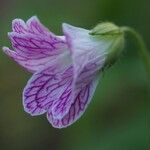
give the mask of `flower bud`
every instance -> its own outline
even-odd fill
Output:
[[[107,49],[106,50],[106,55],[107,53],[105,64],[104,68],[105,67],[109,67],[114,64],[119,57],[122,52],[124,45],[124,33],[121,28],[112,23],[108,22],[104,22],[99,24],[91,30],[90,35],[92,35],[97,38],[97,39],[102,40],[109,45]]]

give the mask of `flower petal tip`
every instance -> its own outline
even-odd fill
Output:
[[[5,47],[2,47],[3,52],[8,55],[8,56],[13,57],[13,56],[15,53],[15,52],[11,50],[7,47],[3,46]]]
[[[67,30],[72,30],[74,27],[75,29],[75,27],[67,23],[62,23],[62,27],[64,32]]]
[[[7,51],[9,48],[5,46],[2,47],[3,52]]]
[[[67,23],[62,23],[62,27],[67,27],[72,26]]]
[[[27,24],[33,21],[40,22],[38,17],[37,16],[33,16],[31,17],[27,20]]]

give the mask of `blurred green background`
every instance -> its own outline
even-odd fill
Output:
[[[124,54],[123,54],[121,59],[111,68],[104,72],[101,82],[96,91],[94,98],[86,112],[81,119],[71,126],[61,130],[53,128],[47,121],[45,116],[32,117],[23,111],[22,100],[22,90],[31,75],[25,71],[14,62],[7,57],[1,50],[0,55],[0,150],[85,150],[150,150],[150,81],[141,62],[138,57],[135,44],[130,36],[126,42]],[[61,23],[66,22],[73,25],[91,29],[96,23],[103,21],[110,21],[114,22],[118,25],[126,25],[131,26],[138,30],[143,36],[150,50],[150,0],[0,0],[0,43],[1,47],[5,45],[10,46],[10,43],[7,37],[7,32],[11,30],[11,21],[15,18],[21,18],[25,20],[34,15],[38,16],[43,24],[45,24],[49,29],[58,34],[62,34]]]

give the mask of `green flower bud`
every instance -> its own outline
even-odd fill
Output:
[[[104,22],[99,24],[91,30],[90,34],[97,38],[97,39],[102,40],[105,42],[107,42],[109,46],[108,47],[106,51],[107,55],[105,65],[105,67],[109,67],[115,63],[118,59],[120,56],[120,55],[122,52],[124,45],[124,33],[121,28],[112,23],[108,22]]]

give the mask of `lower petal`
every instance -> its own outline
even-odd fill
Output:
[[[71,106],[69,111],[62,119],[58,119],[54,118],[52,112],[50,108],[48,112],[47,114],[47,118],[48,120],[52,125],[53,127],[58,128],[64,128],[72,124],[76,121],[82,116],[91,100],[97,86],[98,82],[98,77],[95,77],[95,78],[91,83],[87,85],[77,94],[75,99]]]
[[[53,104],[53,101],[57,101],[70,89],[69,91],[71,91],[71,87],[72,77],[73,77],[69,59],[67,62],[67,57],[68,59],[67,55],[64,59],[63,57],[62,60],[56,61],[57,63],[50,65],[39,71],[34,74],[28,82],[23,92],[23,103],[25,111],[32,115],[39,115],[45,113],[49,107]],[[71,97],[66,97],[66,102],[69,98]]]

